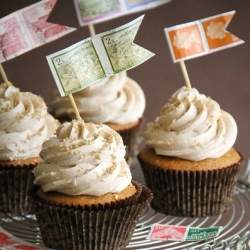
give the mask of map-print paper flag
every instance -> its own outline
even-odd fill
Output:
[[[78,91],[102,79],[113,75],[123,71],[126,71],[144,62],[154,55],[153,53],[133,43],[135,37],[143,18],[143,15],[133,21],[113,30],[101,33],[81,41],[69,47],[54,53],[46,57],[59,91],[62,96],[68,95]]]
[[[82,26],[102,22],[119,17],[124,15],[133,13],[146,10],[146,9],[153,8],[169,2],[172,0],[74,0],[76,10],[79,23]]]
[[[236,11],[231,11],[229,12],[217,15],[203,19],[179,25],[164,29],[170,49],[172,57],[174,62],[176,62],[193,58],[228,48],[242,44],[244,41],[225,30],[233,17]]]
[[[47,19],[55,5],[57,0],[43,0],[34,4],[10,14],[1,19],[0,20],[0,63],[11,59],[46,43],[50,42],[59,38],[77,29],[69,27],[63,25],[46,22]]]

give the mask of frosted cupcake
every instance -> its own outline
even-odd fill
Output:
[[[31,202],[34,206],[36,216],[43,240],[47,247],[58,249],[74,249],[77,245],[77,249],[122,249],[128,244],[141,214],[148,205],[152,198],[150,191],[140,184],[132,181],[130,169],[125,160],[125,148],[121,136],[108,126],[101,124],[88,123],[78,120],[73,120],[69,122],[65,122],[57,129],[57,137],[46,141],[40,154],[43,161],[33,170],[35,177],[35,185],[29,192]]]
[[[233,200],[234,190],[238,175],[240,164],[242,160],[242,155],[233,148],[237,135],[237,126],[235,121],[231,115],[220,108],[219,104],[208,97],[200,93],[194,88],[190,89],[186,87],[183,87],[174,93],[168,102],[161,109],[159,115],[154,122],[148,123],[144,133],[145,147],[141,151],[138,156],[145,178],[147,185],[153,192],[154,198],[151,204],[156,211],[170,215],[194,217],[221,214],[230,208]]]
[[[28,213],[30,209],[26,194],[27,189],[33,184],[34,178],[32,171],[37,164],[42,161],[39,155],[43,142],[53,136],[59,123],[51,115],[47,113],[47,107],[41,97],[27,92],[22,92],[17,88],[11,85],[1,84],[0,87],[0,212],[18,214]]]
[[[109,126],[119,133],[122,137],[126,148],[126,159],[129,163],[133,157],[137,149],[137,137],[141,125],[146,103],[144,93],[142,89],[137,82],[128,77],[126,72],[123,72],[93,84],[86,88],[73,94],[76,105],[82,118],[86,122],[103,123]],[[68,98],[62,98],[56,89],[52,94],[52,101],[49,106],[52,110],[52,114],[61,121],[68,121],[75,118],[75,113],[70,102],[69,102]]]

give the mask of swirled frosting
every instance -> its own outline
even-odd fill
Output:
[[[121,136],[107,125],[90,123],[86,123],[81,120],[73,120],[70,122],[65,122],[59,126],[56,138],[52,138],[44,143],[40,155],[43,160],[33,171],[35,178],[35,184],[41,186],[44,192],[50,191],[54,191],[68,195],[88,195],[99,196],[108,193],[117,193],[125,189],[130,183],[132,179],[130,169],[124,158],[125,154],[125,148]]]
[[[145,108],[145,97],[142,88],[133,80],[127,76],[126,72],[122,72],[93,84],[86,88],[73,94],[75,102],[81,116],[86,122],[103,123],[108,123],[125,124],[138,121],[138,119],[142,118]],[[68,98],[61,97],[58,90],[52,91],[52,100],[49,106],[51,107],[52,111],[57,118],[66,117],[75,118],[75,113],[70,102],[69,102]]]
[[[208,97],[200,93],[194,88],[190,89],[186,87],[182,87],[173,94],[168,103],[161,108],[159,116],[155,120],[154,122],[148,123],[144,135],[146,145],[154,148],[156,153],[160,155],[172,156],[193,161],[197,161],[209,158],[218,158],[224,154],[234,145],[237,135],[237,126],[233,117],[228,113],[222,110],[219,104]]]
[[[42,147],[43,142],[53,136],[59,123],[47,112],[47,107],[42,98],[41,97],[28,92],[20,92],[20,90],[12,85],[8,85],[5,83],[0,85],[0,161],[17,160],[24,160],[31,157],[39,157],[39,153]]]

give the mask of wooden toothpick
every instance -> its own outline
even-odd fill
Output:
[[[181,60],[180,63],[181,67],[184,77],[186,84],[186,85],[190,90],[192,88],[191,85],[190,81],[186,68],[184,61],[185,60]]]
[[[82,119],[80,115],[76,105],[72,94],[69,94],[68,96],[72,106],[75,112],[76,116],[76,117],[78,120],[82,120]]]
[[[76,117],[78,120],[82,120],[82,119],[79,112],[74,99],[72,94],[69,94],[68,96],[72,106],[75,112],[76,116]],[[89,27],[90,35],[93,36],[95,35],[95,30],[93,24],[89,24],[88,27]]]
[[[5,83],[9,86],[12,84],[9,82],[4,70],[1,63],[0,64],[0,72],[3,79]]]
[[[91,36],[94,36],[96,34],[95,29],[93,24],[89,24],[88,26],[89,30]]]

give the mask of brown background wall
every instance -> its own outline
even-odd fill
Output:
[[[246,42],[242,45],[224,50],[205,56],[186,61],[186,65],[192,86],[218,102],[222,108],[232,114],[238,123],[238,137],[235,147],[242,152],[245,156],[250,157],[250,137],[249,133],[250,117],[250,13],[250,0],[172,0],[171,2],[154,9],[121,17],[107,22],[95,25],[96,33],[106,31],[124,24],[145,13],[142,24],[135,39],[136,43],[155,53],[155,56],[137,67],[128,71],[128,75],[139,83],[144,90],[147,101],[147,105],[145,113],[146,121],[152,121],[158,113],[159,108],[167,101],[173,92],[185,84],[179,64],[173,63],[163,29],[171,26],[204,18],[236,9],[236,14],[229,25],[228,30]],[[9,61],[2,63],[9,80],[23,91],[30,91],[43,97],[48,104],[49,100],[49,90],[56,87],[46,60],[45,56],[75,43],[90,36],[87,27],[79,27],[74,7],[73,0],[59,0],[49,20],[77,28],[76,31],[60,39],[35,49]],[[16,10],[39,1],[37,0],[0,0],[0,18]]]

